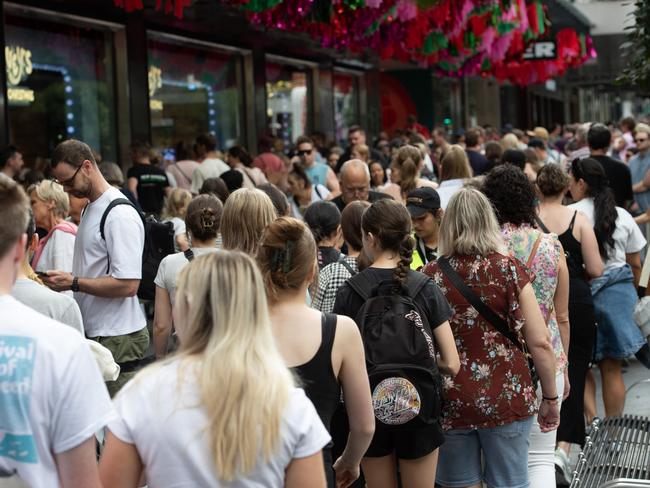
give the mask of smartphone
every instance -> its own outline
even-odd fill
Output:
[[[46,273],[48,272],[36,271],[35,270],[36,275],[40,278],[46,277],[50,276]]]

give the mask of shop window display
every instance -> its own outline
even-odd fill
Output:
[[[359,123],[359,114],[358,110],[359,104],[359,92],[358,87],[359,77],[351,74],[339,73],[334,73],[334,92],[336,139],[338,143],[344,147],[347,145],[348,130],[350,126],[354,125]]]
[[[274,136],[280,138],[284,143],[285,147],[289,147],[300,136],[308,133],[309,107],[309,82],[307,70],[301,67],[288,65],[273,61],[267,61],[266,65],[267,97],[267,116],[269,132]]]

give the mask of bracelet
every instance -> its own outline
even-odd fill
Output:
[[[554,396],[556,397],[551,398],[543,396],[542,395],[542,399],[546,401],[553,402],[558,401],[559,397],[559,395]]]

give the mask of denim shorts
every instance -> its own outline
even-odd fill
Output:
[[[525,488],[529,487],[528,465],[529,435],[534,417],[491,428],[449,430],[445,434],[445,442],[440,448],[436,479],[437,483],[448,488],[466,487],[484,481],[489,488]]]

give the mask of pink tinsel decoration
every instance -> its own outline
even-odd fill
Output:
[[[471,0],[465,0],[461,8],[457,12],[455,17],[453,26],[448,35],[449,38],[453,38],[457,37],[467,24],[469,17],[469,15],[473,9],[474,5]]]
[[[411,0],[399,0],[396,7],[397,7],[396,14],[399,19],[404,22],[417,18],[417,5]]]
[[[382,4],[382,0],[366,0],[366,6],[370,8],[379,8],[381,5]]]

